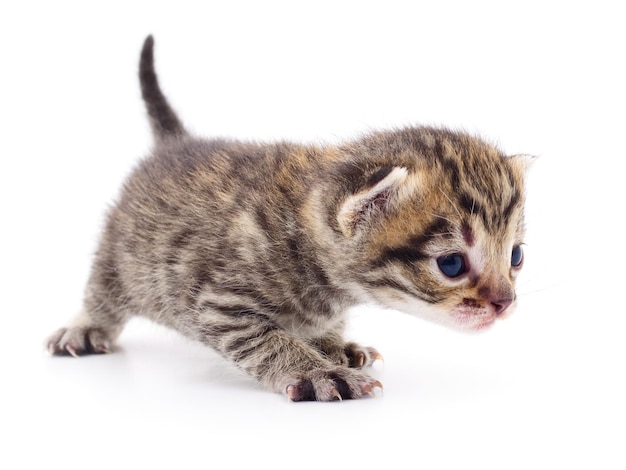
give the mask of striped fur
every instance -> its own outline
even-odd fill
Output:
[[[374,133],[339,146],[300,145],[286,142],[267,144],[198,138],[188,134],[160,91],[152,63],[153,38],[145,40],[139,75],[156,143],[152,154],[140,163],[127,180],[117,204],[110,211],[87,286],[83,311],[71,324],[55,333],[47,343],[52,354],[106,353],[131,315],[143,315],[208,345],[271,389],[286,394],[292,400],[328,400],[369,396],[381,384],[360,370],[381,356],[375,349],[344,342],[345,309],[358,303],[373,302],[469,330],[489,326],[515,300],[514,281],[520,266],[511,266],[511,251],[523,242],[524,179],[528,158],[508,156],[478,138],[444,129],[417,127]],[[461,253],[469,268],[454,279],[443,274],[436,259]]]

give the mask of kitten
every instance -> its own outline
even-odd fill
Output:
[[[143,315],[211,347],[272,390],[284,393],[292,400],[337,400],[370,396],[382,385],[361,370],[382,356],[373,348],[343,340],[347,309],[357,303],[372,302],[467,330],[482,330],[511,310],[516,299],[514,281],[522,265],[524,179],[529,157],[505,156],[496,148],[472,136],[444,129],[417,127],[375,133],[339,146],[300,145],[286,142],[260,144],[220,139],[208,140],[190,136],[160,90],[153,65],[153,38],[146,38],[140,57],[140,82],[155,140],[154,150],[127,179],[118,201],[109,213],[85,293],[84,308],[69,326],[56,332],[47,342],[50,353],[77,355],[108,352],[131,315]]]

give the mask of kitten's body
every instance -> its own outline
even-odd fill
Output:
[[[347,307],[371,301],[466,328],[477,329],[491,324],[514,300],[514,278],[522,262],[511,267],[511,252],[516,259],[523,236],[523,179],[526,163],[522,157],[508,157],[476,138],[440,129],[416,128],[377,133],[338,147],[320,147],[281,143],[263,145],[236,141],[199,139],[188,134],[159,90],[152,64],[152,38],[145,40],[140,70],[142,88],[156,139],[154,153],[142,162],[127,180],[120,199],[109,215],[86,291],[84,311],[68,326],[49,338],[49,350],[56,354],[105,353],[131,315],[143,315],[207,344],[273,390],[284,392],[293,400],[351,398],[369,395],[381,384],[359,370],[380,356],[376,350],[344,342],[342,337]],[[461,272],[453,272],[462,258]]]

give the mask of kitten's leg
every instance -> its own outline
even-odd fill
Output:
[[[121,332],[128,317],[124,304],[122,292],[117,275],[111,263],[95,262],[87,288],[82,312],[67,326],[58,330],[48,338],[46,345],[49,352],[55,355],[68,355],[77,356],[87,354],[98,354],[110,352],[112,344]]]
[[[333,363],[319,351],[308,343],[290,334],[277,326],[264,316],[248,314],[243,317],[234,318],[230,315],[223,315],[216,311],[211,311],[202,316],[199,329],[202,341],[216,349],[270,389],[285,394],[293,401],[315,400],[328,401],[373,396],[375,388],[382,388],[380,382],[357,370]]]
[[[344,365],[353,368],[360,368],[370,366],[377,360],[382,360],[383,356],[373,347],[365,347],[353,342],[344,342],[342,335],[338,332],[330,332],[323,337],[312,341],[311,344],[323,353],[330,360],[336,364]]]

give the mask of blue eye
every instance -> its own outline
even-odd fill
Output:
[[[465,260],[464,256],[461,254],[451,254],[453,255],[448,255],[437,258],[437,263],[439,268],[443,274],[449,278],[455,278],[467,272]]]
[[[512,251],[511,260],[511,265],[514,267],[520,267],[523,261],[523,252],[522,247],[518,245],[518,246],[514,247]]]

